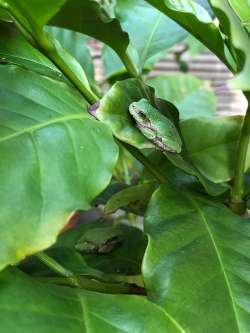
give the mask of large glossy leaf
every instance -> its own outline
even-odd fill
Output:
[[[138,214],[143,213],[154,190],[156,186],[156,184],[152,182],[148,182],[150,183],[145,183],[128,187],[114,194],[107,202],[105,206],[105,212],[109,214],[114,212],[120,209],[125,209],[129,211],[134,212]]]
[[[139,71],[141,71],[146,64],[153,57],[157,54],[171,47],[182,40],[187,37],[187,32],[177,24],[155,8],[149,5],[143,0],[118,0],[116,7],[116,14],[120,22],[123,29],[129,34],[130,40],[130,45],[137,51]]]
[[[117,333],[121,332],[134,333],[144,333],[145,329],[149,333],[176,333],[183,332],[173,319],[166,314],[157,306],[141,297],[133,296],[109,295],[56,286],[51,284],[42,284],[15,270],[6,270],[0,274],[0,296],[1,318],[0,328],[2,332],[30,333],[35,331],[41,333]]]
[[[206,177],[205,177],[199,169],[192,161],[192,157],[185,151],[185,153],[182,152],[182,157],[181,155],[177,155],[165,152],[164,154],[173,165],[187,174],[196,177],[197,179],[204,188],[207,193],[212,196],[217,196],[222,194],[228,191],[230,187],[230,185],[226,183],[222,182],[218,183],[211,181]]]
[[[181,74],[175,75],[165,75],[159,76],[155,78],[147,80],[147,84],[155,89],[156,96],[160,98],[164,99],[174,104],[178,108],[180,115],[181,120],[187,119],[200,116],[208,116],[213,115],[216,109],[216,100],[215,95],[209,87],[209,83],[201,80],[191,75]]]
[[[49,22],[54,25],[63,27],[80,32],[93,37],[103,42],[113,48],[123,61],[127,65],[127,58],[126,51],[129,43],[129,39],[127,33],[123,31],[119,22],[117,19],[111,19],[98,3],[92,0],[86,0],[82,1],[76,0],[68,0],[59,13]]]
[[[180,167],[176,160],[166,158],[166,156],[158,151],[156,151],[151,154],[148,157],[155,168],[161,172],[172,186],[181,190],[183,189],[187,189],[202,193],[208,193],[213,196],[217,196],[228,190],[222,186],[220,187],[221,184],[216,184],[209,182],[206,178],[201,175],[195,167],[191,165],[186,162],[189,166],[189,170],[186,168]],[[148,174],[145,169],[145,174],[147,178],[152,179],[152,175]],[[168,157],[171,155],[169,153]]]
[[[0,9],[0,20],[8,22],[12,21],[11,20],[11,19],[6,10],[5,10],[1,8]]]
[[[100,104],[96,110],[97,118],[109,126],[116,137],[123,141],[128,143],[139,148],[150,148],[154,147],[150,141],[145,138],[135,126],[134,122],[128,111],[129,106],[132,102],[140,100],[144,96],[139,86],[138,82],[134,79],[129,79],[117,83],[108,91],[100,101]]]
[[[54,63],[58,66],[63,73],[75,84],[89,102],[96,100],[96,97],[91,90],[89,84],[87,77],[83,69],[76,59],[62,47],[60,43],[51,35],[47,34],[44,30],[44,26],[59,9],[66,0],[56,0],[53,4],[49,5],[47,0],[43,4],[41,0],[36,2],[29,0],[25,3],[20,0],[8,0],[4,2],[0,0],[0,7],[3,6],[13,18],[16,24],[23,34],[28,38],[32,45],[39,49],[42,52]],[[36,18],[38,14],[39,19]]]
[[[248,91],[250,90],[250,79],[249,75],[250,69],[250,40],[249,35],[246,31],[241,24],[240,20],[229,4],[227,0],[211,0],[211,3],[219,19],[221,28],[230,40],[231,44],[231,51],[234,55],[238,64],[236,72],[239,74],[231,81],[231,86],[234,88],[243,90]]]
[[[149,244],[144,259],[143,267],[144,277],[150,299],[160,305],[177,319],[176,320],[184,327],[184,332],[207,332],[248,333],[250,327],[249,304],[249,282],[250,269],[249,262],[250,230],[249,221],[235,215],[223,205],[211,202],[204,198],[184,191],[178,192],[165,185],[155,192],[150,203],[145,222],[145,230],[149,236]]]
[[[181,127],[186,146],[189,156],[194,164],[203,175],[210,180],[217,183],[230,180],[233,176],[235,163],[236,154],[242,121],[241,115],[236,117],[204,118],[196,118],[184,121],[181,123]],[[245,170],[247,170],[250,165],[249,153],[248,153]]]
[[[229,2],[231,6],[237,14],[239,17],[241,21],[243,26],[250,31],[250,4],[249,0],[229,0]]]
[[[41,53],[36,49],[29,44],[26,40],[18,31],[14,24],[4,22],[0,22],[0,53],[1,61],[18,65],[22,67],[26,68],[44,75],[49,76],[56,79],[62,79],[62,73]]]
[[[54,27],[48,26],[45,30],[53,35],[68,52],[77,60],[84,70],[90,82],[94,82],[94,68],[92,59],[89,48],[88,49],[87,43],[88,37],[80,33],[75,32],[70,30]]]
[[[150,4],[154,6],[181,25],[205,45],[214,53],[225,63],[230,67],[234,67],[235,65],[228,53],[228,51],[224,43],[223,38],[218,28],[213,21],[211,17],[204,7],[198,3],[191,0],[181,0],[177,1],[167,0],[147,0]]]
[[[104,68],[104,72],[105,78],[111,82],[114,80],[118,80],[127,78],[131,76],[127,71],[124,65],[120,59],[112,49],[105,44],[102,49],[102,55],[101,53]],[[143,73],[146,74],[154,68],[155,63],[166,56],[168,50],[164,50],[157,53],[145,62],[142,69]],[[128,48],[128,52],[133,61],[138,64],[139,61],[137,52],[134,48],[130,47],[131,43]]]
[[[15,20],[18,20],[22,27],[24,27],[32,34],[32,29],[35,25],[38,29],[42,29],[45,24],[56,14],[61,7],[67,0],[52,0],[54,1],[46,0],[24,0],[26,1],[18,0],[0,0],[0,7],[6,8],[7,10]]]
[[[108,185],[118,153],[110,132],[104,125],[94,120],[86,111],[86,102],[73,90],[63,83],[11,66],[1,66],[0,97],[1,102],[0,123],[1,128],[0,137],[0,148],[1,156],[0,173],[1,183],[0,198],[1,202],[0,223],[0,242],[1,246],[0,257],[0,269],[10,263],[14,263],[28,255],[45,248],[52,244],[60,230],[67,222],[70,215],[78,208],[87,209],[91,201],[96,196]]]

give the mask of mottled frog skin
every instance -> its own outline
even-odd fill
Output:
[[[154,143],[157,147],[164,151],[175,153],[181,153],[182,142],[178,132],[174,125],[168,118],[164,116],[145,99],[141,99],[141,100],[137,102],[133,102],[129,107],[129,111],[132,116],[136,122],[138,128],[144,136]]]
[[[94,253],[98,254],[103,254],[111,252],[116,246],[122,242],[122,237],[121,233],[118,228],[110,227],[103,227],[91,229],[85,232],[83,236],[79,239],[75,246],[76,250],[82,253],[89,254]]]

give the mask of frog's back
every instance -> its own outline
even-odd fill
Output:
[[[153,141],[157,140],[157,145],[162,147],[162,149],[174,152],[180,153],[181,151],[182,142],[178,132],[173,122],[163,115],[155,108],[145,99],[143,99],[138,102],[138,107],[143,109],[149,120],[157,130],[157,136]]]

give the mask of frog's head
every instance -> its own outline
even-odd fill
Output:
[[[139,100],[141,101],[131,103],[129,107],[129,111],[130,113],[137,123],[142,124],[146,123],[148,119],[147,114],[147,109],[145,101],[147,101],[144,99]]]

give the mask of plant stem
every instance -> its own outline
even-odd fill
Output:
[[[3,4],[1,0],[0,1],[0,6],[8,11],[13,17],[18,24],[21,29],[23,34],[28,40],[32,39],[33,43],[32,44],[36,43],[38,48],[56,65],[69,80],[82,94],[89,103],[93,104],[99,100],[98,96],[95,95],[92,90],[82,83],[82,82],[66,63],[58,53],[54,44],[49,37],[37,23],[29,14],[23,7],[22,12],[24,13],[26,18],[29,25],[23,23],[22,20],[20,22],[20,17],[13,7],[10,6],[6,3]]]
[[[67,278],[71,278],[74,277],[74,274],[70,271],[64,267],[52,258],[45,253],[44,252],[40,252],[35,255],[38,259],[55,272],[60,275]]]
[[[72,70],[58,53],[54,45],[49,39],[49,38],[44,32],[40,33],[39,34],[39,30],[35,35],[36,40],[39,46],[43,52],[61,71],[69,80],[80,92],[84,97],[90,104],[93,104],[99,100],[98,96],[95,95],[93,91],[84,84],[82,82]]]
[[[167,180],[157,169],[145,155],[140,152],[141,151],[132,146],[124,142],[120,142],[125,148],[127,150],[131,153],[131,155],[135,157],[138,161],[142,163],[143,165],[147,170],[149,172],[161,183],[166,183],[167,181]]]
[[[89,279],[85,277],[79,275],[78,279],[79,283],[78,287],[82,289],[87,290],[112,294],[134,294],[145,295],[146,293],[144,288],[136,285],[131,285],[127,283],[106,283],[93,279]],[[43,282],[52,283],[65,286],[76,287],[76,286],[72,281],[71,279],[63,277],[42,277],[38,279]]]
[[[246,159],[249,144],[250,136],[250,105],[248,107],[243,123],[240,136],[237,154],[236,158],[236,162],[234,178],[231,196],[231,204],[233,211],[239,214],[244,213],[245,209],[245,205],[243,200],[244,190],[244,175]],[[249,94],[245,94],[249,102],[250,100],[250,92]]]
[[[92,278],[88,278],[80,275],[76,275],[72,272],[64,267],[52,258],[43,252],[39,252],[41,253],[36,254],[36,257],[47,266],[62,277],[47,277],[41,278],[42,281],[52,283],[66,285],[73,287],[81,288],[87,290],[103,292],[108,293],[113,293],[128,294],[132,293],[136,294],[145,294],[144,288],[135,285],[131,285],[127,283],[115,282],[111,283],[97,280]]]
[[[131,58],[128,53],[129,52],[126,52],[122,59],[125,66],[128,72],[132,77],[137,78],[139,74],[136,67],[135,66]]]

